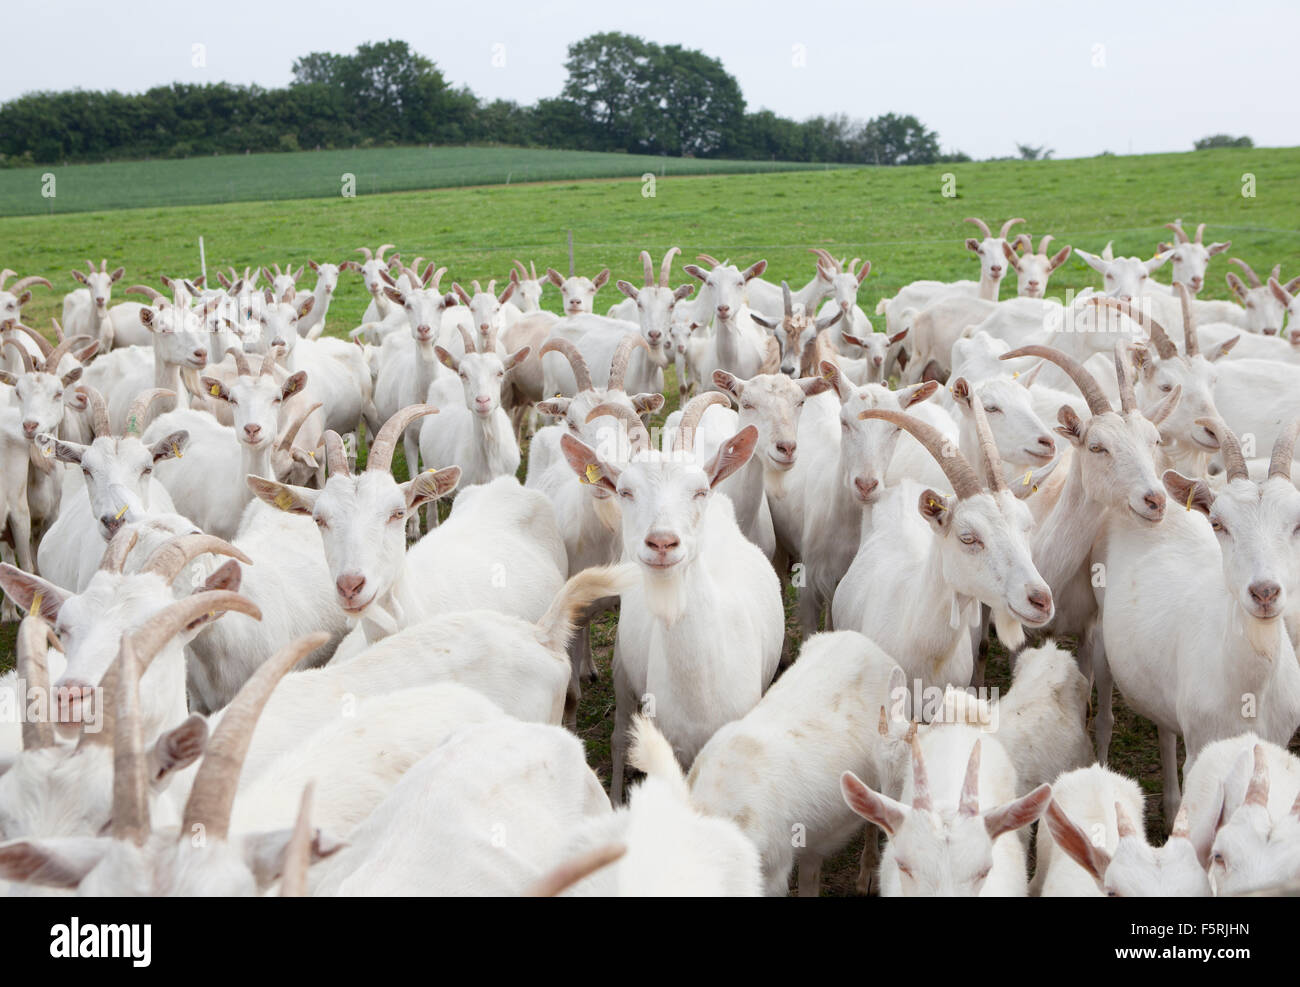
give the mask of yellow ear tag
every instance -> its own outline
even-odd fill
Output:
[[[438,473],[438,468],[430,468],[424,471],[426,472],[424,473],[432,475]]]
[[[293,496],[287,491],[283,489],[279,491],[274,499],[275,506],[284,511],[289,510],[293,503]]]
[[[1019,376],[1019,372],[1017,371],[1018,372],[1013,372],[1013,379],[1017,379]]]
[[[124,505],[115,516],[115,520],[120,520],[124,515],[128,509],[128,505]]]
[[[826,370],[828,371],[823,371],[822,375],[823,379],[829,382],[833,381],[834,374],[834,370]]]
[[[41,606],[43,599],[43,592],[37,592],[33,598],[29,609],[29,613],[35,615],[39,615]]]
[[[602,474],[598,465],[591,463],[586,466],[585,474],[582,478],[583,482],[595,485],[601,478]]]
[[[1023,480],[1023,485],[1027,486],[1031,485],[1032,479],[1032,469],[1027,471]]]
[[[307,453],[314,465],[316,463],[316,459],[315,455],[314,450],[308,450]]]
[[[210,393],[214,396],[219,396],[220,392],[220,388],[219,384],[214,383],[210,389]]]
[[[1189,493],[1186,504],[1186,510],[1190,512],[1195,491],[1194,485],[1189,491]]]
[[[172,448],[173,454],[175,458],[183,458],[183,455],[177,443],[174,443]]]
[[[939,506],[938,502],[937,502],[932,498],[928,500],[927,506],[931,508],[938,508]]]

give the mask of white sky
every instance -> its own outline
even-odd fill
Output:
[[[279,4],[238,0],[183,8],[173,0],[119,0],[118,4],[54,1],[10,6],[5,15],[7,46],[0,64],[0,101],[37,89],[114,89],[131,92],[174,81],[226,81],[275,87],[288,83],[293,58],[313,50],[351,52],[359,42],[399,38],[435,61],[452,84],[466,84],[481,97],[529,102],[561,91],[567,44],[597,31],[620,30],[663,43],[680,43],[719,58],[740,84],[750,110],[764,107],[799,120],[822,112],[867,117],[890,111],[915,114],[939,134],[942,145],[980,158],[1015,153],[1015,142],[1054,147],[1058,157],[1188,150],[1195,138],[1214,133],[1248,134],[1262,147],[1300,144],[1293,94],[1300,5],[1296,0],[1161,3],[1105,0],[1066,5],[1056,0],[986,0],[888,3],[820,0],[717,2],[674,0],[620,4],[534,0],[475,4],[436,2],[388,6],[333,2]],[[206,67],[192,67],[192,45],[206,45]],[[504,45],[505,67],[493,66],[494,45]],[[795,67],[795,45],[806,45],[806,65]],[[114,28],[133,23],[140,26],[123,35]]]

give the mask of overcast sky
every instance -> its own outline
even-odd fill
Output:
[[[380,4],[321,2],[284,4],[230,0],[214,5],[122,0],[115,4],[53,1],[9,6],[5,15],[6,51],[0,63],[0,101],[37,89],[114,89],[131,92],[174,81],[287,84],[293,58],[310,51],[349,52],[361,42],[400,38],[437,63],[451,83],[468,85],[478,96],[529,102],[561,91],[567,44],[597,31],[616,30],[699,49],[717,58],[738,80],[750,109],[767,108],[799,120],[822,112],[868,117],[891,111],[914,114],[939,134],[944,150],[960,149],[978,158],[1015,153],[1016,142],[1053,147],[1059,157],[1189,150],[1194,139],[1213,133],[1249,134],[1259,146],[1300,144],[1294,89],[1300,3],[1295,0],[1154,3],[1142,0],[1083,2],[988,0],[877,3],[823,0],[718,2],[687,0],[605,3],[529,0],[522,2]],[[195,44],[205,45],[206,65],[193,66]]]

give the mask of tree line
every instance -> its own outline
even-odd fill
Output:
[[[767,110],[749,111],[738,83],[717,59],[678,45],[662,45],[613,31],[594,35],[568,46],[567,80],[560,95],[527,105],[505,100],[487,101],[447,81],[435,64],[399,40],[360,45],[353,54],[311,53],[293,62],[291,84],[277,89],[221,83],[163,85],[135,95],[106,91],[32,92],[0,106],[0,164],[7,166],[255,152],[431,144],[436,145],[492,144],[684,156],[889,165],[971,160],[964,154],[942,155],[937,134],[911,115],[886,114],[866,121],[833,114],[795,122]]]

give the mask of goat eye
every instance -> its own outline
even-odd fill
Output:
[[[389,522],[392,523],[398,522],[404,520],[405,516],[405,509],[400,509],[393,512],[392,513],[389,518]]]
[[[1091,444],[1089,447],[1089,451],[1096,454],[1103,454],[1107,451],[1103,447],[1097,444]]]
[[[708,496],[709,492],[709,489],[706,488],[696,491],[695,495],[694,495],[697,500]]]
[[[975,535],[968,533],[959,536],[960,543],[970,546],[981,544],[979,540]]]
[[[633,495],[631,491],[626,489],[618,491],[620,497],[629,501],[633,499]]]
[[[319,529],[324,530],[328,528],[328,524],[324,519],[320,518],[314,518],[314,520]]]
[[[1167,393],[1172,391],[1172,385],[1166,383],[1161,385],[1160,386],[1160,390]]]
[[[986,406],[984,410],[988,414],[997,414],[1001,412],[1001,408],[994,406]]]
[[[1111,889],[1107,889],[1106,893],[1108,897],[1112,897],[1112,898],[1120,896],[1117,891]]]

